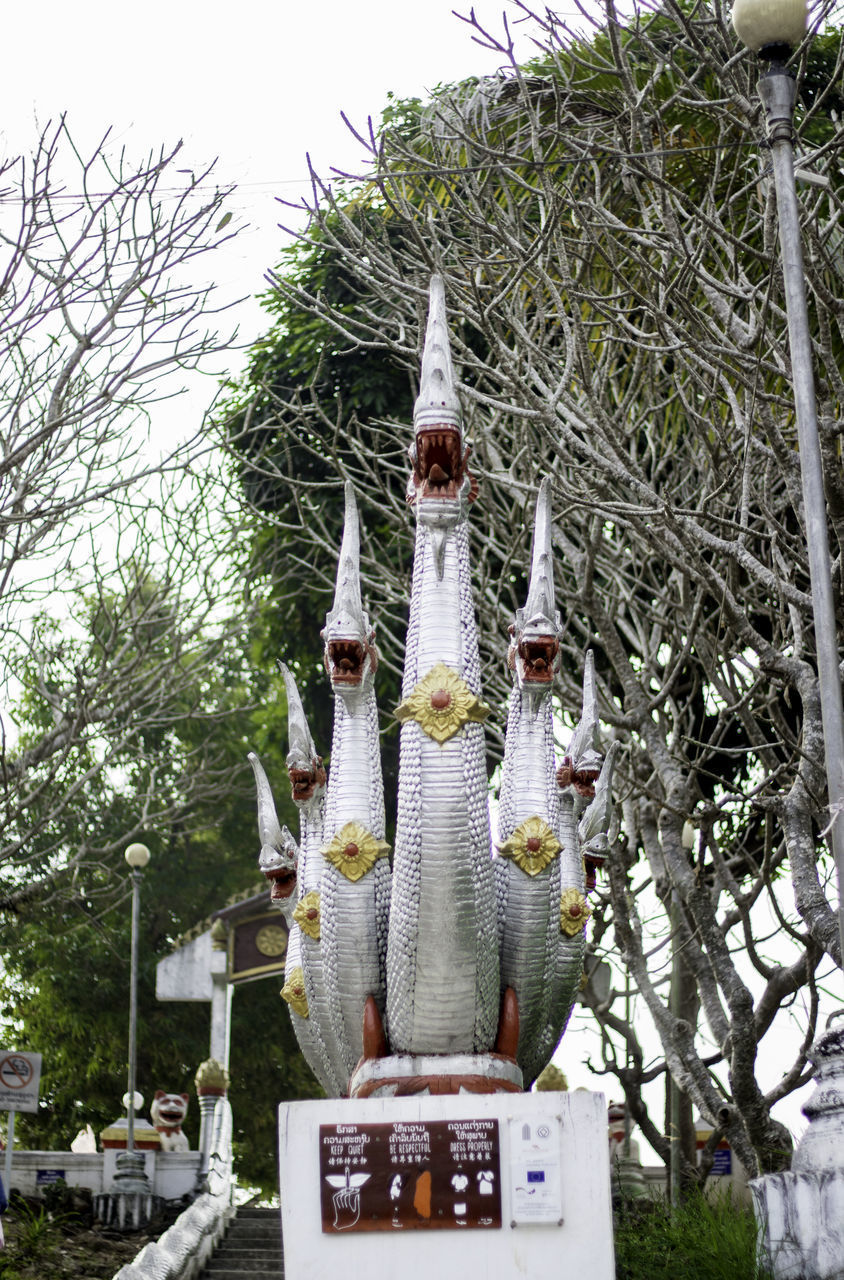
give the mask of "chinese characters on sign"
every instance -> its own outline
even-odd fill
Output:
[[[498,1122],[494,1119],[370,1124],[326,1125],[319,1126],[322,1232],[427,1229],[501,1228],[500,1156]]]

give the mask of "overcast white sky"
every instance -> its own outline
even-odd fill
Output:
[[[8,156],[30,147],[41,123],[66,110],[72,134],[90,146],[110,124],[113,140],[136,154],[183,138],[185,164],[194,169],[218,157],[219,180],[241,186],[234,205],[250,224],[224,268],[231,276],[220,282],[239,295],[258,292],[283,240],[276,223],[291,215],[278,209],[275,198],[297,199],[307,191],[305,154],[309,151],[319,172],[360,168],[363,154],[341,121],[341,110],[364,132],[368,115],[377,118],[391,90],[399,96],[421,95],[441,82],[496,70],[503,58],[473,42],[471,29],[452,14],[453,0],[426,0],[415,8],[392,0],[322,1],[250,0],[224,4],[217,0],[149,0],[143,5],[86,0],[79,5],[43,0],[36,6],[9,6],[4,16],[5,67],[0,88],[0,151]],[[488,28],[501,33],[503,11],[518,20],[518,11],[506,0],[475,0],[475,12]],[[260,320],[251,307],[241,315],[247,335]],[[555,6],[577,14],[573,0]],[[520,48],[531,53],[524,37]]]
[[[273,0],[240,0],[239,5],[213,0],[149,0],[143,5],[87,0],[75,6],[64,0],[41,0],[37,6],[9,6],[4,14],[5,67],[0,82],[0,159],[29,151],[46,122],[66,111],[71,134],[83,150],[90,152],[110,126],[110,148],[126,147],[129,159],[184,141],[180,163],[196,172],[215,160],[219,185],[238,184],[230,205],[236,220],[248,224],[224,251],[197,262],[197,284],[213,275],[224,301],[254,297],[266,288],[264,273],[278,262],[280,248],[290,241],[277,224],[296,225],[296,214],[279,206],[278,198],[296,202],[309,193],[306,152],[322,177],[334,167],[349,172],[361,171],[366,155],[343,123],[341,111],[365,134],[368,116],[377,121],[391,91],[399,97],[422,96],[436,85],[475,74],[492,74],[505,60],[500,53],[479,46],[472,29],[453,12],[469,14],[472,0],[425,0],[415,10],[394,0]],[[189,377],[189,396],[160,404],[152,423],[152,451],[197,429],[223,374],[238,372],[245,361],[244,346],[267,328],[267,318],[254,301],[246,301],[219,324],[225,332],[238,325],[240,347],[212,366],[213,378]],[[536,52],[513,0],[476,0],[474,10],[483,27],[503,37],[505,11],[521,58]],[[554,7],[578,26],[586,25],[574,0],[558,0]]]

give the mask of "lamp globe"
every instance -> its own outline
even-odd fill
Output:
[[[134,870],[139,870],[144,868],[149,863],[150,857],[150,852],[146,845],[139,843],[133,843],[128,846],[125,852],[125,859],[128,865]]]
[[[783,58],[803,39],[807,26],[807,0],[735,0],[732,12],[732,24],[740,40],[752,51],[768,57]]]

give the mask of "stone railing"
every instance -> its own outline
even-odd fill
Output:
[[[232,1205],[232,1154],[231,1150],[232,1122],[231,1108],[226,1097],[221,1095],[216,1101],[210,1129],[209,1151],[204,1190],[159,1239],[146,1245],[132,1262],[123,1266],[115,1275],[114,1280],[196,1280],[225,1232],[234,1212]]]
[[[58,1151],[14,1150],[11,1188],[28,1197],[38,1197],[47,1185],[61,1179],[71,1187],[88,1189],[96,1199],[113,1184],[117,1151],[83,1153]],[[159,1201],[177,1200],[194,1192],[201,1169],[202,1155],[200,1151],[173,1152],[145,1151],[145,1172],[151,1182],[152,1195]]]

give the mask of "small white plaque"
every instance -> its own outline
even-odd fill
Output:
[[[11,1051],[0,1049],[0,1110],[31,1112],[37,1112],[42,1058],[41,1053]]]
[[[562,1127],[560,1115],[546,1115],[539,1117],[509,1117],[510,1170],[512,1201],[512,1225],[561,1225],[563,1218],[562,1205],[561,1160]]]

